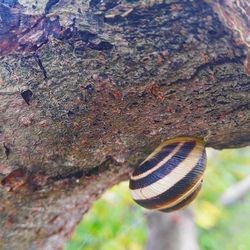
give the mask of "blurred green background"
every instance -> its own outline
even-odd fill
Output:
[[[217,151],[210,149],[207,150],[208,156],[208,163],[202,189],[198,197],[191,205],[198,230],[198,239],[201,250],[250,250],[250,190],[244,198],[230,206],[225,206],[221,205],[220,199],[223,193],[230,187],[250,175],[250,147],[245,148]],[[122,250],[143,250],[145,245],[147,234],[147,225],[144,216],[145,210],[135,204],[131,199],[127,182],[123,182],[109,190],[103,195],[101,199],[95,202],[92,209],[84,216],[84,220],[78,225],[72,237],[65,245],[65,250],[109,250],[113,249]]]

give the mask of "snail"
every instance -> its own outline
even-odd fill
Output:
[[[129,186],[133,200],[138,204],[148,209],[152,209],[167,212],[174,211],[186,207],[189,203],[195,199],[201,188],[206,164],[206,153],[204,143],[202,139],[194,137],[179,137],[165,141],[161,144],[135,169],[130,178]]]

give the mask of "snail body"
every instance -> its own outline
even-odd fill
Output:
[[[206,167],[206,154],[203,140],[195,137],[178,137],[164,142],[151,153],[134,171],[130,179],[129,186],[132,197],[136,203],[148,209],[153,209],[165,212],[170,212],[187,206],[197,195],[201,189],[205,167]]]

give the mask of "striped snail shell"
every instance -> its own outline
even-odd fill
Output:
[[[165,212],[170,212],[187,206],[197,195],[201,188],[203,176],[206,164],[206,154],[203,140],[195,137],[178,137],[164,142],[151,153],[134,171],[130,179],[129,187],[131,192],[132,197],[136,203],[148,209],[153,209]]]

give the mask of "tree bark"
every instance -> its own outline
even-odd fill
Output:
[[[247,0],[228,1],[176,0],[157,1],[107,0],[66,1],[62,0],[0,0],[0,175],[1,179],[0,200],[0,249],[60,249],[82,216],[105,189],[127,178],[134,167],[163,140],[180,135],[205,137],[207,145],[218,149],[246,146],[250,141],[250,127],[249,24],[250,8]]]
[[[148,239],[146,245],[145,250],[198,250],[200,249],[198,243],[197,236],[197,232],[195,224],[193,220],[192,212],[188,209],[184,209],[184,210],[169,214],[154,212],[147,214],[148,234]]]

